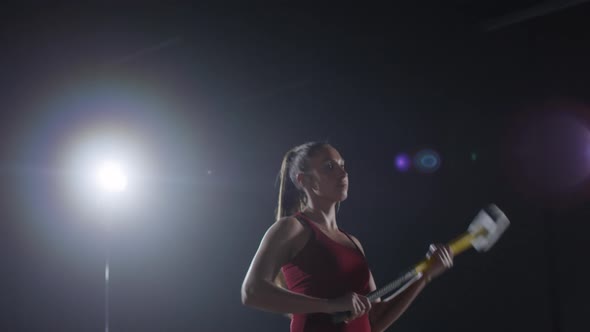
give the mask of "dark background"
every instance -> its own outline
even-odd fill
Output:
[[[538,11],[534,19],[517,15],[543,1],[457,1],[355,6],[284,1],[269,4],[215,5],[177,3],[80,5],[76,4],[4,4],[0,16],[1,119],[0,172],[1,331],[104,331],[104,259],[107,246],[111,254],[111,331],[287,331],[289,322],[281,316],[241,306],[240,285],[264,232],[272,222],[278,190],[274,183],[283,154],[293,146],[311,140],[329,140],[346,159],[351,181],[349,197],[340,210],[338,224],[361,239],[378,286],[422,258],[430,242],[444,242],[464,231],[479,209],[494,201],[513,222],[509,230],[491,251],[482,255],[472,251],[456,258],[454,268],[426,289],[391,331],[585,331],[588,309],[586,280],[589,184],[578,178],[575,187],[557,188],[545,184],[545,179],[568,177],[570,158],[553,165],[554,153],[568,151],[568,141],[547,130],[529,129],[547,116],[570,114],[588,128],[590,5],[580,4],[561,10]],[[97,206],[75,165],[88,136],[102,136],[108,146],[137,148],[139,175],[132,175],[124,204]],[[393,166],[394,155],[429,147],[439,153],[443,163],[435,173],[397,172]],[[540,137],[558,144],[555,150],[534,143]],[[110,237],[105,231],[104,220],[112,222]],[[505,20],[505,15],[516,14],[518,23]]]

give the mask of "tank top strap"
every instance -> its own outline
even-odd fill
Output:
[[[310,220],[304,215],[300,212],[299,212],[294,215],[294,216],[305,228],[309,228],[311,231],[312,237],[317,238],[318,234],[316,233],[319,231],[311,220]]]
[[[357,244],[348,233],[339,228],[339,231],[346,235],[349,239],[354,245],[359,252],[364,255],[363,251],[360,248]]]
[[[301,212],[298,212],[293,216],[301,222],[307,225],[309,225],[314,232],[321,232],[318,228],[318,227],[311,219]]]

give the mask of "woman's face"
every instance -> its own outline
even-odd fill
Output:
[[[337,202],[347,199],[348,185],[348,175],[344,167],[344,161],[338,151],[329,145],[326,145],[318,150],[309,161],[309,171],[306,178],[309,181],[306,186],[310,190],[316,195]]]

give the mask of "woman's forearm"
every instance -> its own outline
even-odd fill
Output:
[[[267,311],[279,313],[302,313],[325,312],[330,312],[329,300],[325,299],[312,297],[297,293],[292,292],[267,281],[260,281],[253,285],[244,285],[242,288],[242,303],[247,306],[253,307]]]
[[[390,326],[402,315],[417,296],[424,288],[427,282],[424,276],[422,276],[409,285],[400,293],[396,296],[386,301],[373,303],[371,311],[369,312],[369,316],[373,332],[381,332],[386,330]]]

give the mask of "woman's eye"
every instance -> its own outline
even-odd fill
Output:
[[[330,170],[333,170],[334,169],[336,164],[333,162],[330,162],[326,163],[326,168]],[[345,168],[344,163],[340,164],[340,166],[343,170]]]

